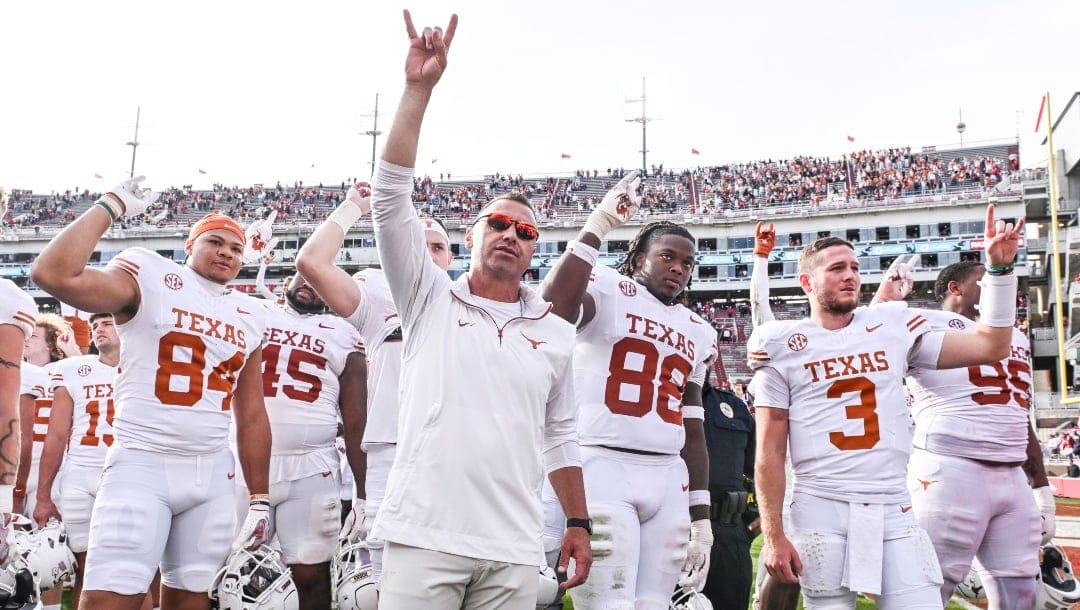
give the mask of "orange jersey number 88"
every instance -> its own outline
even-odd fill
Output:
[[[682,425],[681,401],[686,384],[690,374],[691,364],[678,353],[670,354],[661,361],[656,347],[651,342],[627,336],[614,344],[605,391],[605,403],[613,413],[641,418],[654,409],[654,404],[661,420],[676,425]],[[637,400],[622,400],[620,391],[624,385],[638,388]],[[629,355],[641,356],[641,369],[627,368]],[[676,371],[680,372],[682,381],[676,384],[671,374]],[[678,404],[678,409],[668,408],[672,399]],[[658,380],[659,388],[654,387]]]

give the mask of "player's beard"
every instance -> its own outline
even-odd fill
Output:
[[[287,302],[294,310],[302,314],[313,314],[325,312],[326,306],[321,302],[304,303],[295,298],[295,293],[292,291],[288,291],[285,296]]]
[[[821,305],[827,313],[841,315],[850,313],[856,309],[858,305],[858,298],[847,300],[841,300],[838,295],[847,293],[839,293],[823,298]]]

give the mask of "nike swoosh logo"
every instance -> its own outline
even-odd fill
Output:
[[[235,473],[229,473],[228,472],[227,477],[229,480],[233,480],[235,477]]]
[[[699,325],[704,324],[696,318],[692,316],[690,318],[691,323],[697,324]]]
[[[470,322],[466,322],[460,320],[457,322],[459,327],[462,327],[471,326],[475,323]]]
[[[684,491],[684,492],[689,490],[689,484],[683,484],[682,486],[681,484],[682,491]]]
[[[321,473],[322,477],[326,478],[330,476],[331,475],[331,471],[326,471]]]
[[[396,317],[400,314],[394,313],[392,314],[387,315],[384,317],[384,321],[388,321]]]
[[[246,315],[250,314],[250,312],[244,310],[239,307],[236,308],[237,313]]]
[[[869,326],[865,327],[866,332],[871,333],[875,331],[882,326],[883,326],[883,322],[873,326]]]
[[[334,329],[332,328],[334,327],[325,325],[320,322],[319,324],[318,322],[318,327],[324,329]]]
[[[908,506],[903,506],[901,507],[901,511],[902,513],[906,513],[910,511],[912,507],[910,505]]]

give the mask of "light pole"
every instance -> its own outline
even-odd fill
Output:
[[[956,126],[958,132],[960,137],[960,147],[963,148],[963,134],[965,131],[967,126],[962,119],[962,109],[960,109],[959,114],[959,120]]]
[[[132,147],[132,157],[129,178],[133,178],[134,174],[137,148],[140,144],[138,140],[138,134],[141,111],[141,107],[137,107],[137,115],[133,140],[125,144]]]
[[[647,124],[656,119],[648,116],[646,112],[646,104],[647,100],[646,91],[646,79],[642,76],[642,88],[640,98],[627,99],[625,103],[640,103],[640,115],[633,118],[625,119],[626,122],[640,123],[642,130],[642,145],[641,149],[642,159],[642,176],[648,176],[647,167]]]
[[[377,129],[378,119],[378,106],[379,94],[376,93],[374,113],[361,116],[366,117],[373,117],[373,124],[372,129],[361,133],[372,138],[371,169],[371,175],[373,176],[376,160],[376,152],[377,138],[382,132]]]

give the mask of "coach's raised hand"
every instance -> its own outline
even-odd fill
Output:
[[[439,81],[447,65],[447,54],[455,34],[458,20],[457,14],[452,14],[445,32],[441,27],[426,27],[418,34],[409,12],[406,8],[403,12],[407,32],[410,40],[410,47],[406,62],[406,83],[425,86],[430,89]]]

